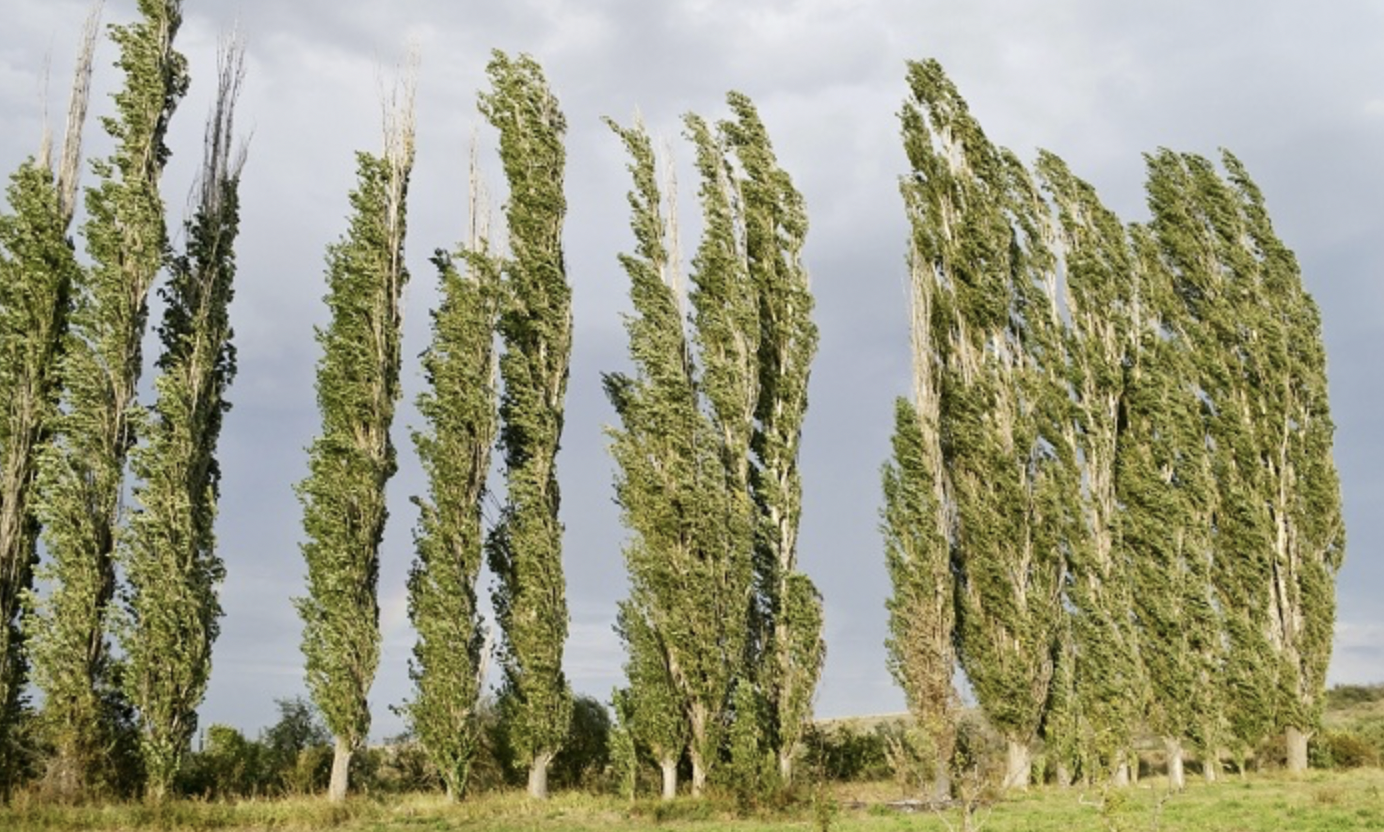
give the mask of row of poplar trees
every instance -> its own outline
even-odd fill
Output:
[[[614,434],[618,498],[633,536],[627,552],[632,588],[617,625],[629,648],[629,688],[616,694],[626,738],[650,751],[663,767],[665,797],[675,794],[677,762],[688,753],[698,794],[732,733],[757,776],[770,758],[785,779],[807,720],[823,657],[820,596],[795,563],[801,492],[797,461],[809,366],[817,339],[800,251],[807,226],[801,198],[775,160],[764,128],[748,98],[730,95],[735,118],[712,127],[693,115],[686,122],[696,150],[706,230],[694,260],[691,319],[684,321],[673,193],[662,196],[651,142],[642,127],[614,128],[632,154],[635,253],[620,257],[631,279],[634,313],[628,322],[635,375],[607,374],[604,386],[623,424]],[[415,532],[417,557],[409,579],[410,617],[418,635],[411,667],[416,694],[402,710],[453,798],[461,796],[479,739],[477,711],[490,650],[475,591],[483,561],[497,579],[491,599],[501,633],[502,707],[517,758],[529,769],[529,794],[546,796],[548,766],[568,735],[573,699],[561,667],[567,627],[556,468],[571,350],[571,307],[562,249],[565,120],[536,62],[496,52],[487,69],[492,89],[480,95],[480,110],[496,130],[509,193],[504,209],[507,252],[492,243],[489,210],[473,154],[469,240],[456,251],[435,254],[441,297],[423,364],[428,386],[417,403],[427,425],[412,436],[430,484]],[[367,698],[379,658],[377,583],[387,481],[397,467],[389,430],[399,390],[400,293],[404,283],[405,205],[413,142],[410,92],[387,124],[384,155],[360,154],[349,232],[328,254],[330,323],[316,334],[323,351],[316,384],[323,431],[309,449],[310,475],[298,488],[304,507],[309,594],[300,600],[309,688],[337,740],[329,797],[345,797],[351,756],[366,739],[370,722]],[[503,454],[504,502],[489,529],[484,519],[492,446]]]
[[[126,79],[115,97],[116,114],[101,120],[115,147],[110,157],[90,162],[98,184],[85,189],[84,261],[70,233],[76,213],[81,144],[98,23],[93,11],[83,39],[61,154],[55,158],[49,140],[9,178],[9,213],[0,217],[0,602],[0,769],[7,789],[37,742],[50,748],[44,782],[62,796],[103,791],[123,777],[112,750],[136,737],[148,794],[159,799],[167,792],[196,727],[196,709],[205,692],[221,612],[214,589],[224,573],[212,533],[220,478],[215,453],[235,361],[227,315],[235,272],[233,247],[238,225],[237,187],[245,155],[232,142],[233,113],[242,74],[242,51],[232,42],[224,48],[192,210],[177,248],[171,242],[158,183],[171,154],[164,137],[189,81],[185,59],[172,47],[182,14],[175,0],[140,0],[138,21],[109,29]],[[137,401],[150,293],[162,274],[163,313],[152,406]],[[41,691],[44,703],[36,721],[28,718],[26,686],[31,683]],[[49,587],[41,598],[34,591],[35,575]],[[47,559],[38,567],[39,540]],[[136,505],[124,505],[128,488]]]
[[[489,210],[472,156],[469,240],[455,252],[436,252],[440,298],[423,364],[428,385],[417,401],[426,425],[411,436],[430,484],[415,531],[417,556],[409,578],[409,614],[418,636],[410,666],[416,693],[402,710],[453,799],[461,796],[479,739],[478,706],[490,650],[475,591],[483,560],[497,579],[491,602],[502,631],[503,705],[516,758],[529,769],[529,793],[546,797],[548,767],[568,733],[573,701],[561,664],[568,628],[556,468],[571,350],[571,297],[562,250],[565,119],[536,62],[496,52],[486,69],[492,88],[479,96],[480,111],[500,134],[500,155],[510,192],[504,210],[508,252],[492,248]],[[404,261],[407,190],[414,156],[413,82],[409,79],[388,113],[383,154],[359,153],[348,231],[327,253],[329,324],[316,332],[322,353],[316,387],[323,428],[309,449],[309,475],[297,488],[304,510],[307,595],[295,601],[304,626],[307,685],[336,740],[328,797],[340,801],[347,793],[351,755],[366,741],[371,721],[367,697],[378,665],[380,642],[377,593],[380,545],[387,517],[384,487],[398,466],[389,431],[400,389],[401,292],[409,277]],[[498,517],[487,531],[484,520],[491,449],[497,445],[503,456],[505,498]]]
[[[900,183],[910,224],[914,396],[897,402],[893,457],[884,469],[883,533],[894,592],[889,602],[891,667],[936,752],[939,791],[944,791],[955,742],[957,699],[954,668],[960,666],[983,713],[1008,745],[1007,786],[1027,785],[1037,740],[1060,779],[1120,780],[1132,760],[1133,741],[1144,726],[1165,741],[1172,783],[1182,786],[1184,749],[1194,748],[1211,778],[1225,749],[1241,763],[1273,733],[1285,734],[1289,769],[1305,770],[1308,738],[1319,722],[1334,621],[1334,579],[1343,557],[1344,535],[1319,312],[1303,287],[1296,260],[1275,235],[1260,193],[1235,156],[1222,154],[1223,174],[1207,159],[1163,150],[1146,156],[1150,222],[1124,225],[1057,156],[1044,152],[1031,172],[1008,150],[992,145],[936,62],[910,64],[901,128],[910,168]]]

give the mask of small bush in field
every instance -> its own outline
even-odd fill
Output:
[[[1380,765],[1380,749],[1366,737],[1352,731],[1327,731],[1314,739],[1313,746],[1310,750],[1313,767],[1337,769],[1347,769]]]

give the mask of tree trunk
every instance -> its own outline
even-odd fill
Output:
[[[779,750],[778,755],[778,763],[780,783],[785,787],[792,783],[793,761],[793,755],[791,749],[784,748]]]
[[[939,753],[937,757],[935,774],[933,786],[933,801],[941,803],[950,800],[952,787],[950,761],[945,754]]]
[[[1181,791],[1185,789],[1184,754],[1180,739],[1173,737],[1166,737],[1164,740],[1167,758],[1167,769],[1169,781],[1169,788],[1174,791]]]
[[[547,798],[549,794],[548,787],[548,769],[553,756],[553,752],[544,752],[535,755],[529,769],[528,784],[528,793],[529,797],[542,800]]]
[[[1027,744],[1016,740],[1009,740],[1007,744],[1007,751],[1006,772],[1003,784],[1004,790],[1012,789],[1027,790],[1031,774],[1031,751]]]
[[[662,791],[661,796],[663,800],[671,800],[676,797],[678,781],[677,765],[678,761],[676,757],[670,757],[661,761],[662,777]]]
[[[1287,769],[1290,774],[1298,775],[1306,773],[1308,766],[1308,746],[1309,734],[1297,727],[1289,726],[1286,730]]]
[[[699,754],[694,753],[690,755],[692,764],[691,793],[692,797],[701,797],[706,783],[706,772],[704,764]]]
[[[329,802],[340,802],[344,800],[347,794],[348,788],[349,767],[353,752],[351,745],[344,737],[336,737],[335,742],[333,761],[329,783],[328,798]]]
[[[1111,779],[1111,784],[1118,788],[1123,788],[1130,785],[1130,767],[1123,754],[1118,757]]]
[[[1064,789],[1071,787],[1073,779],[1071,770],[1065,761],[1058,761],[1055,768],[1055,778],[1057,786]]]

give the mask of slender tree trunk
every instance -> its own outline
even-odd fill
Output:
[[[329,783],[328,798],[329,802],[343,802],[347,794],[349,782],[349,769],[353,751],[349,742],[344,737],[336,737],[335,742],[333,761]]]
[[[706,783],[706,769],[701,755],[694,749],[690,754],[692,764],[691,795],[694,797],[701,797]]]
[[[1120,788],[1126,787],[1130,785],[1130,766],[1123,753],[1118,758],[1112,776],[1111,781],[1114,786]]]
[[[1167,767],[1170,789],[1181,792],[1185,787],[1184,754],[1180,739],[1173,737],[1164,738],[1167,758]]]
[[[670,757],[662,760],[660,764],[662,771],[662,791],[661,796],[663,800],[671,800],[676,797],[678,781],[677,764],[677,757]]]
[[[1066,762],[1060,761],[1056,764],[1055,775],[1056,784],[1061,788],[1065,789],[1071,787],[1073,779],[1071,771]]]
[[[1032,762],[1030,748],[1026,743],[1010,739],[1007,743],[1006,773],[1003,783],[1003,789],[1012,789],[1027,790],[1030,778]]]
[[[946,753],[938,752],[937,757],[935,774],[933,786],[933,801],[941,803],[950,800],[952,788],[951,771],[950,767],[951,761]]]
[[[1304,774],[1308,767],[1308,746],[1309,734],[1297,727],[1289,726],[1286,730],[1287,769],[1290,774]]]
[[[547,799],[549,794],[548,787],[548,770],[553,757],[553,752],[544,752],[536,754],[529,768],[528,783],[528,796],[535,799]]]
[[[787,748],[782,748],[778,750],[778,765],[781,785],[786,786],[792,783],[793,765],[793,749]]]

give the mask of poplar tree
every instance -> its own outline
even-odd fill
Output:
[[[1055,294],[1055,265],[1044,240],[1046,209],[1026,171],[1011,154],[991,145],[937,62],[909,63],[910,96],[902,112],[904,144],[913,171],[902,185],[918,258],[937,285],[928,348],[937,353],[941,376],[941,446],[957,517],[951,548],[957,585],[957,654],[981,706],[1009,747],[1005,786],[1025,787],[1030,775],[1031,744],[1037,733],[1053,670],[1053,647],[1062,619],[1061,593],[1064,547],[1069,546],[1080,478],[1068,429],[1069,394]]]
[[[1088,759],[1120,783],[1126,782],[1134,732],[1144,712],[1146,688],[1142,671],[1129,577],[1135,556],[1121,538],[1122,518],[1117,474],[1122,469],[1119,408],[1125,393],[1125,372],[1135,353],[1134,320],[1139,300],[1129,241],[1121,221],[1102,204],[1092,186],[1074,176],[1058,156],[1043,152],[1036,166],[1054,203],[1070,318],[1067,341],[1075,406],[1072,443],[1079,446],[1082,460],[1081,519],[1068,549],[1068,573],[1066,597],[1070,611],[1075,661],[1073,683]]]
[[[571,692],[561,666],[568,627],[559,515],[560,496],[555,463],[562,432],[572,339],[571,292],[567,279],[561,239],[566,206],[563,190],[565,120],[538,64],[528,55],[513,59],[496,50],[487,68],[492,91],[480,95],[480,110],[500,133],[500,156],[510,189],[505,212],[511,255],[502,268],[506,295],[498,323],[504,350],[499,363],[503,386],[499,443],[505,459],[506,504],[488,542],[488,561],[498,583],[491,599],[504,637],[501,651],[507,707],[511,709],[511,737],[520,761],[529,769],[529,794],[546,798],[548,766],[566,738],[572,710]]]
[[[694,670],[697,693],[689,707],[693,795],[700,794],[719,751],[734,682],[748,671],[751,615],[754,595],[753,556],[756,534],[756,510],[750,491],[750,452],[759,398],[759,306],[757,294],[737,231],[741,226],[739,187],[725,154],[725,147],[701,117],[691,113],[684,117],[688,137],[695,147],[703,230],[692,264],[690,297],[693,337],[701,370],[698,385],[714,438],[713,448],[720,465],[708,474],[711,483],[705,504],[712,512],[705,547],[705,579],[689,599],[719,621],[707,634],[714,640],[699,651],[703,664]]]
[[[893,590],[887,601],[889,637],[886,643],[890,671],[904,692],[909,711],[926,736],[933,752],[934,799],[950,800],[951,782],[950,773],[955,747],[958,698],[952,682],[956,660],[955,639],[954,579],[951,570],[944,474],[937,445],[936,390],[918,397],[916,406],[903,399],[896,400],[892,457],[883,470],[884,507],[881,511],[886,563]]]
[[[806,726],[825,655],[821,597],[812,581],[797,569],[797,546],[803,494],[798,460],[803,420],[806,413],[809,372],[818,344],[818,331],[811,318],[813,299],[801,257],[808,224],[803,199],[775,158],[769,136],[750,98],[734,91],[726,97],[735,117],[719,127],[739,163],[745,257],[758,300],[758,392],[752,448],[756,463],[750,479],[757,512],[755,548],[756,596],[754,631],[757,642],[755,675],[770,718],[766,738],[777,759],[780,779],[786,784],[792,780],[792,762]]]
[[[1334,616],[1334,581],[1344,550],[1338,478],[1331,457],[1332,434],[1319,313],[1304,289],[1295,258],[1275,235],[1260,192],[1233,154],[1222,153],[1223,177],[1207,159],[1164,152],[1151,160],[1150,195],[1167,256],[1175,265],[1189,314],[1198,324],[1201,381],[1212,411],[1209,434],[1216,448],[1217,497],[1214,580],[1226,624],[1229,728],[1242,757],[1271,731],[1285,731],[1290,771],[1306,769],[1306,742],[1319,723]]]
[[[1174,283],[1191,349],[1196,390],[1206,403],[1205,441],[1211,450],[1210,473],[1216,485],[1211,505],[1211,577],[1222,626],[1223,658],[1219,676],[1228,741],[1240,762],[1274,729],[1280,666],[1271,643],[1269,617],[1272,601],[1274,523],[1261,453],[1266,452],[1261,433],[1261,387],[1272,382],[1253,334],[1263,325],[1262,297],[1256,284],[1252,260],[1241,245],[1243,226],[1237,199],[1206,158],[1163,151],[1149,157],[1148,191],[1153,230]]]
[[[300,546],[307,565],[307,595],[294,601],[304,625],[303,641],[308,689],[336,739],[328,797],[334,802],[345,799],[351,755],[365,743],[371,721],[367,697],[378,662],[380,641],[377,592],[380,545],[387,517],[385,485],[398,466],[389,430],[399,393],[401,319],[400,296],[408,275],[403,259],[406,224],[406,194],[414,156],[413,86],[408,80],[404,98],[387,117],[384,154],[357,153],[357,186],[350,198],[352,210],[346,235],[327,249],[327,303],[332,317],[326,327],[316,329],[316,339],[324,352],[318,363],[316,389],[323,428],[309,449],[309,476],[297,486],[307,540]]]
[[[111,729],[109,715],[118,694],[105,630],[116,581],[114,557],[126,455],[135,443],[140,416],[136,399],[149,292],[168,250],[163,203],[157,186],[170,152],[164,143],[169,121],[188,84],[184,58],[172,46],[182,18],[179,0],[140,0],[138,22],[110,29],[122,53],[117,65],[125,72],[125,86],[115,97],[117,116],[102,120],[116,147],[112,157],[92,163],[100,184],[85,196],[88,218],[83,230],[92,265],[74,276],[72,313],[59,370],[62,380],[61,415],[53,422],[53,438],[40,455],[37,510],[49,559],[39,574],[52,588],[30,620],[34,681],[44,694],[44,721],[54,748],[50,775],[56,788],[69,794],[94,783],[105,759]]]
[[[692,355],[683,324],[676,236],[676,214],[671,205],[665,210],[652,144],[642,125],[624,129],[608,120],[630,154],[634,188],[629,194],[636,251],[618,258],[630,278],[634,314],[625,319],[636,376],[613,373],[604,376],[605,390],[621,421],[621,429],[611,429],[613,455],[619,467],[615,488],[624,523],[635,536],[624,548],[631,593],[621,604],[616,628],[629,654],[624,668],[629,684],[624,699],[632,733],[661,766],[663,799],[676,796],[678,762],[687,746],[692,713],[715,712],[724,693],[715,683],[725,658],[719,646],[726,621],[718,616],[714,526],[709,509],[724,502],[723,484],[708,475],[721,469],[711,425],[700,410]],[[670,203],[676,189],[669,183]]]
[[[1206,440],[1205,417],[1198,393],[1186,323],[1171,275],[1159,256],[1157,240],[1146,225],[1130,228],[1137,301],[1133,333],[1138,342],[1124,375],[1116,486],[1122,511],[1119,537],[1132,556],[1129,575],[1135,620],[1140,632],[1140,658],[1149,687],[1148,724],[1164,741],[1171,788],[1183,789],[1185,742],[1192,742],[1201,757],[1204,776],[1213,778],[1220,740],[1217,671],[1221,661],[1221,627],[1211,583],[1211,458]]]
[[[224,414],[230,407],[224,395],[237,369],[228,312],[235,275],[234,245],[239,223],[238,185],[245,153],[233,151],[233,114],[243,74],[243,47],[232,41],[223,48],[215,105],[208,122],[196,213],[186,225],[186,251],[171,260],[171,278],[161,293],[166,305],[159,333],[163,348],[155,388],[157,396],[143,443],[131,452],[131,468],[139,483],[133,492],[141,507],[131,518],[119,552],[128,583],[127,622],[121,642],[126,661],[122,679],[125,694],[138,711],[148,796],[159,802],[166,796],[197,727],[196,709],[205,694],[221,611],[216,588],[224,577],[224,564],[217,553],[214,529],[221,476],[216,451]]]
[[[421,514],[414,534],[417,556],[409,578],[409,616],[418,634],[410,671],[417,692],[404,711],[422,747],[441,774],[450,800],[462,796],[480,735],[476,711],[486,668],[486,631],[477,606],[476,582],[483,558],[484,537],[482,507],[498,419],[494,337],[500,302],[500,262],[489,250],[488,211],[481,192],[474,154],[471,169],[471,230],[467,244],[455,256],[438,251],[432,260],[438,269],[441,303],[432,314],[432,340],[422,359],[428,389],[417,398],[427,429],[413,432],[413,441],[429,481],[429,497],[413,499]]]
[[[1262,352],[1262,452],[1273,531],[1269,634],[1280,667],[1276,727],[1285,731],[1289,772],[1306,772],[1308,740],[1320,724],[1335,618],[1335,580],[1344,558],[1345,538],[1339,480],[1332,456],[1334,427],[1330,414],[1320,312],[1303,286],[1296,258],[1275,235],[1261,193],[1237,158],[1225,151],[1221,159],[1237,198],[1245,232],[1238,240],[1247,255],[1254,258],[1263,318],[1250,336]]]
[[[0,513],[0,759],[0,793],[8,791],[14,774],[11,763],[20,757],[13,733],[20,718],[28,668],[21,617],[24,598],[31,588],[40,529],[33,505],[39,453],[49,434],[59,394],[58,366],[70,308],[70,291],[80,272],[68,234],[73,217],[80,161],[81,138],[89,96],[89,85],[99,17],[94,11],[88,18],[79,53],[61,155],[54,166],[51,143],[45,136],[39,158],[26,161],[11,176],[7,195],[11,214],[0,216],[0,403]]]

